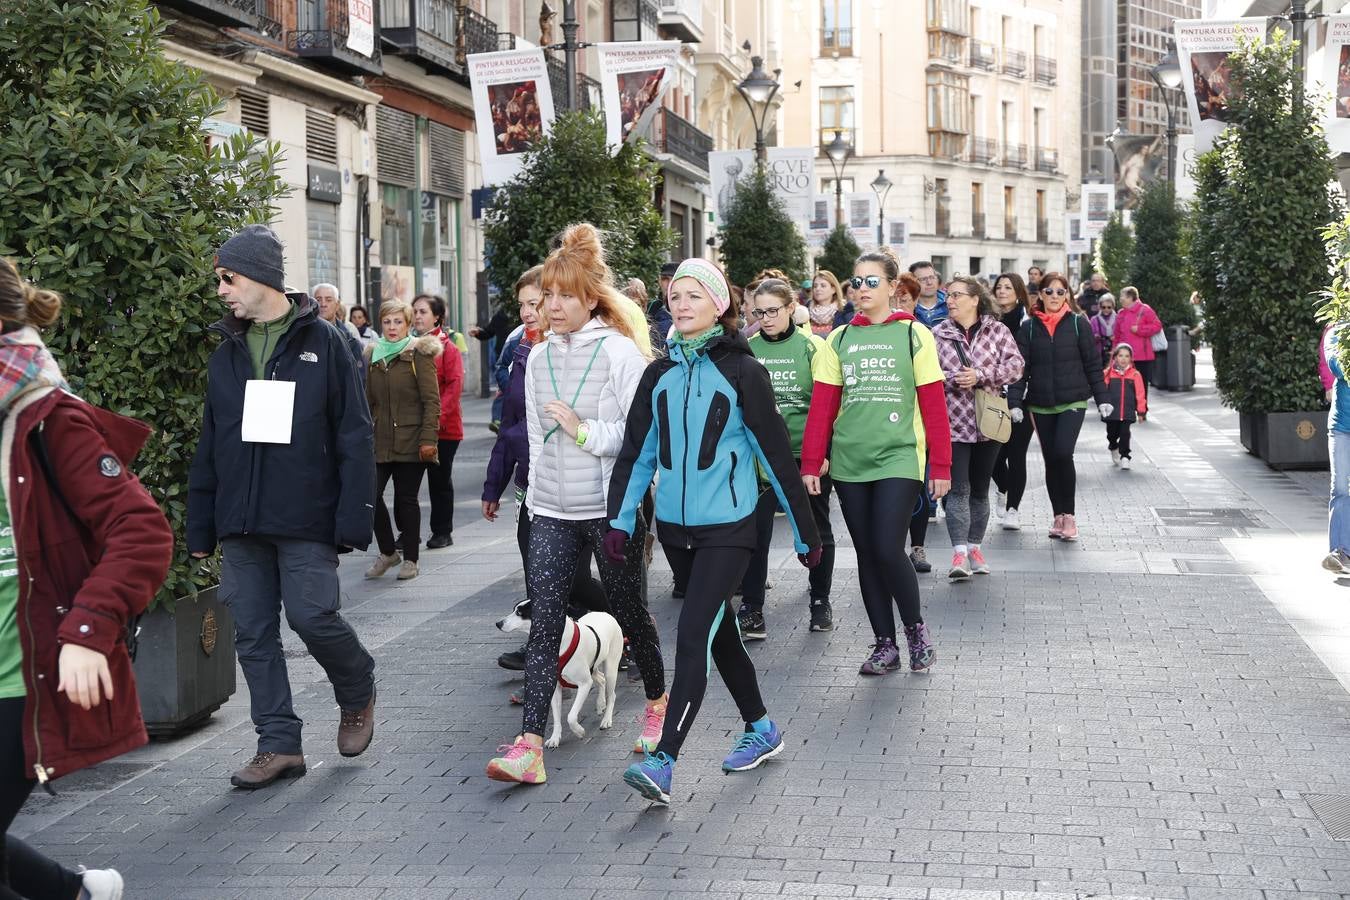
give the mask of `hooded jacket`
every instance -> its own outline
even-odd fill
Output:
[[[442,440],[462,440],[464,436],[462,418],[461,394],[463,390],[464,374],[463,355],[445,329],[437,329],[433,334],[441,339],[443,351],[437,359],[437,376],[440,399],[438,438]]]
[[[1047,408],[1093,399],[1099,404],[1110,402],[1102,379],[1100,359],[1090,325],[1087,318],[1068,309],[1052,333],[1038,317],[1033,315],[1024,322],[1017,335],[1017,345],[1025,363],[1022,379],[1009,387],[1008,400],[1010,407],[1033,406]]]
[[[580,330],[567,334],[549,333],[545,340],[531,349],[525,373],[525,411],[529,448],[529,486],[526,503],[531,513],[567,520],[597,519],[606,516],[608,490],[615,461],[623,444],[628,411],[648,361],[634,342],[599,318],[592,318]],[[556,399],[568,404],[587,427],[587,440],[580,446],[542,410],[545,404]]]
[[[374,475],[372,423],[346,335],[319,318],[317,305],[305,294],[289,295],[302,310],[271,352],[265,367],[266,378],[296,382],[292,435],[290,444],[244,443],[241,431],[246,383],[254,376],[244,336],[252,323],[228,315],[209,329],[224,338],[209,360],[207,393],[201,435],[189,475],[187,543],[190,552],[211,552],[222,537],[253,535],[309,540],[342,547],[367,548],[370,543],[373,518]]]
[[[657,531],[662,544],[689,549],[701,547],[757,547],[755,509],[759,494],[756,464],[762,469],[792,527],[798,554],[821,544],[797,468],[786,425],[777,410],[769,375],[739,332],[721,334],[691,356],[675,341],[668,342],[668,357],[651,364],[643,374],[629,413],[623,447],[613,473],[608,500],[609,526],[633,535],[637,512],[654,476],[659,473],[655,499]]]
[[[372,363],[374,347],[365,350],[368,369],[366,390],[374,431],[375,463],[420,462],[420,446],[437,446],[441,408],[438,363],[444,352],[444,343],[440,336],[428,334],[412,338],[400,353],[379,363]]]
[[[1133,423],[1139,413],[1147,414],[1147,395],[1142,376],[1132,364],[1122,372],[1117,370],[1113,365],[1106,368],[1103,373],[1110,404],[1113,408],[1110,416],[1105,417],[1106,421],[1124,422]]]
[[[1157,358],[1150,339],[1153,335],[1162,331],[1162,323],[1154,310],[1140,299],[1129,307],[1122,306],[1115,315],[1111,345],[1113,347],[1121,343],[1129,344],[1136,362],[1148,362]],[[1139,327],[1137,335],[1131,329],[1135,326]]]

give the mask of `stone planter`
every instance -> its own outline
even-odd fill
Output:
[[[1262,459],[1271,469],[1328,469],[1330,463],[1327,430],[1327,410],[1304,412],[1258,413],[1239,413],[1240,425],[1240,438],[1244,447]]]
[[[141,617],[137,653],[134,668],[144,721],[151,738],[172,737],[201,726],[236,690],[236,663],[233,622],[230,612],[217,598],[217,587],[200,591],[196,598],[180,598],[169,611],[161,607]]]

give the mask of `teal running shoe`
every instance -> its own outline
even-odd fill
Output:
[[[668,805],[670,801],[670,792],[674,761],[669,755],[663,752],[647,753],[642,761],[630,765],[624,774],[623,781],[636,790],[645,798],[653,802]]]
[[[756,768],[766,760],[779,754],[783,748],[781,733],[775,724],[770,721],[770,729],[766,734],[748,729],[741,735],[731,752],[725,759],[722,765],[724,772],[735,772],[746,771]]]

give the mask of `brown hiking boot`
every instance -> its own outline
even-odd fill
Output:
[[[358,756],[365,751],[373,739],[374,725],[374,710],[376,693],[372,687],[372,695],[365,707],[358,710],[341,710],[341,716],[337,739],[337,744],[340,754],[345,757],[353,757]]]
[[[268,786],[280,778],[297,778],[306,774],[306,764],[302,754],[280,754],[269,752],[259,752],[241,769],[231,776],[231,784],[239,788],[254,790]]]

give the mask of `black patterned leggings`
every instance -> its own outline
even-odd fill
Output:
[[[642,601],[645,525],[638,516],[635,533],[626,544],[624,566],[614,566],[603,553],[602,542],[608,527],[607,519],[564,520],[536,514],[531,522],[526,573],[527,595],[532,602],[531,627],[526,650],[526,674],[522,734],[544,735],[550,701],[557,682],[559,649],[564,629],[566,608],[576,568],[584,552],[595,555],[606,597],[629,643],[630,652],[642,675],[647,699],[658,700],[665,692],[664,670],[657,627]]]

